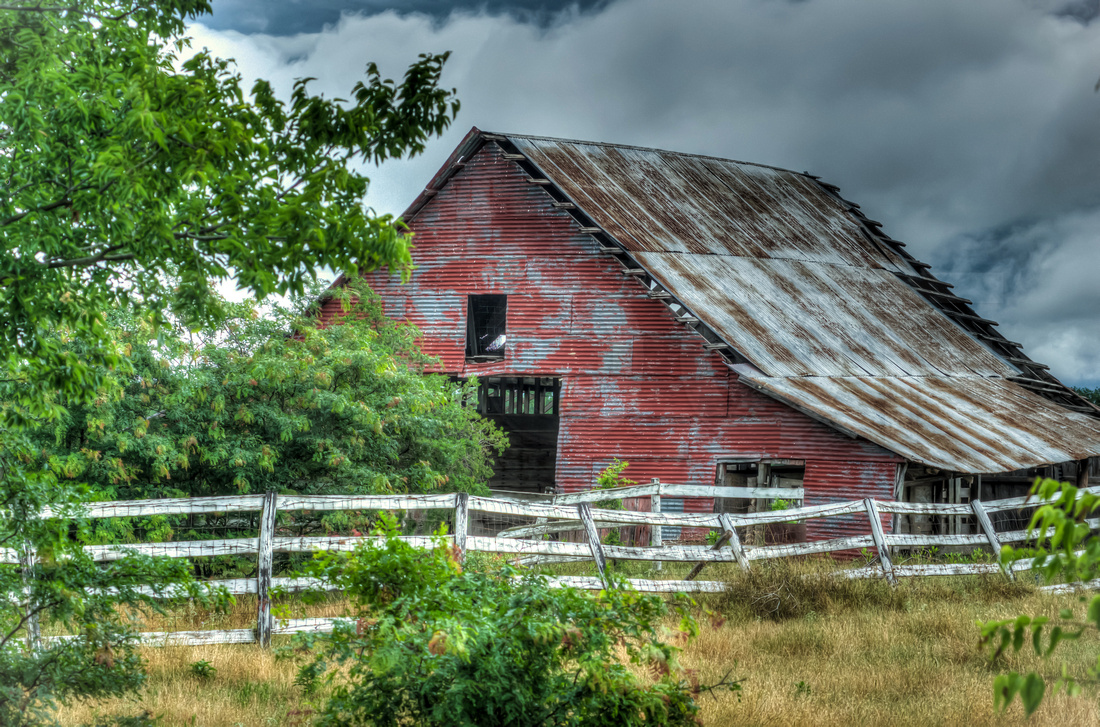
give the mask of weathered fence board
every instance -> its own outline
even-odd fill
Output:
[[[193,498],[172,498],[103,502],[90,503],[80,506],[69,506],[61,508],[45,508],[42,513],[43,518],[64,517],[97,518],[150,516],[157,515],[219,513],[257,511],[262,508],[264,495],[245,495],[241,496],[224,496]]]
[[[436,495],[392,495],[349,496],[335,495],[307,496],[295,496],[279,495],[278,500],[278,509],[282,511],[298,511],[302,510],[317,511],[350,510],[410,510],[452,508],[455,506],[455,493]]]

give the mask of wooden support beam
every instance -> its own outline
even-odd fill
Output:
[[[723,350],[728,350],[729,348],[728,344],[721,342],[709,342],[703,344],[703,348],[708,351]]]
[[[640,268],[629,268],[621,271],[622,274],[626,276],[634,276],[639,277],[644,276],[647,274],[645,270]]]
[[[977,315],[956,311],[941,309],[946,314],[951,317],[991,326],[1000,326],[997,322]]]
[[[969,305],[973,304],[972,300],[950,293],[936,291],[919,288],[916,288],[917,292],[928,296],[932,296],[938,299]]]
[[[587,234],[595,234],[603,232],[602,228],[598,227],[588,226],[583,226],[578,230],[582,233]]]
[[[590,549],[599,574],[600,579],[607,587],[606,566],[606,560],[600,540],[598,531],[592,518],[591,507],[588,503],[581,503],[577,508],[579,518],[584,525]]]
[[[1039,391],[1071,397],[1075,395],[1072,392],[1058,387],[1057,385],[1044,381],[1027,377],[1005,377],[1010,381],[1026,388]]]
[[[551,185],[551,181],[547,179],[539,178],[527,178],[526,181],[527,183],[536,185],[545,186]]]
[[[1011,363],[1025,366],[1036,369],[1049,370],[1049,366],[1041,363],[1035,362],[1025,358],[1008,356],[1006,360]]]
[[[277,505],[277,492],[271,491],[265,494],[261,513],[258,543],[258,566],[257,583],[258,605],[257,628],[257,640],[262,648],[269,648],[274,625],[270,592],[272,581],[274,539]]]
[[[671,299],[671,295],[668,291],[662,290],[652,290],[648,292],[648,297],[655,300],[667,300]]]
[[[622,255],[625,251],[621,248],[614,246],[601,245],[599,248],[599,252],[604,254],[613,255]]]
[[[864,504],[870,523],[872,536],[884,575],[892,585],[897,585],[897,580],[886,542],[878,510],[875,501],[871,498],[865,498]]]
[[[932,284],[944,287],[950,289],[954,288],[954,285],[938,279],[921,276],[906,274],[908,273],[895,272],[895,276],[923,283]]]
[[[980,499],[973,499],[970,504],[974,515],[982,529],[998,563],[1001,563],[1000,558],[1002,546],[995,531],[992,523]],[[1005,568],[1002,563],[1002,570],[1005,575],[1010,581],[1015,580],[1015,576],[1011,569]]]
[[[1089,478],[1090,458],[1085,458],[1077,462],[1077,469],[1076,486],[1080,489],[1088,488]]]
[[[1022,348],[1022,344],[1017,342],[1011,341],[998,334],[987,334],[978,332],[974,335],[981,340],[991,343],[1014,348]]]
[[[526,155],[521,154],[506,153],[502,155],[505,160],[522,161],[526,159]]]
[[[712,550],[717,551],[724,547],[730,540],[737,536],[733,530],[726,530],[712,548]],[[685,577],[684,580],[691,581],[699,574],[706,565],[706,561],[699,561]]]
[[[553,202],[551,206],[558,209],[572,210],[576,209],[575,203],[570,202],[567,201],[563,202]]]
[[[456,560],[462,565],[465,561],[467,535],[468,527],[468,516],[469,494],[462,492],[456,493],[454,538],[455,556]]]
[[[699,323],[699,319],[693,316],[689,315],[685,315],[681,316],[676,316],[675,319],[677,322],[689,325],[693,325]]]

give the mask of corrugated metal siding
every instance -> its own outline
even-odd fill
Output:
[[[822,504],[845,502],[857,499],[868,498],[880,500],[892,500],[897,464],[880,461],[859,461],[815,460],[806,462],[806,472],[805,491],[807,504]],[[868,518],[862,512],[847,516],[807,521],[807,537],[814,540],[850,536],[869,532]],[[891,523],[890,516],[883,516],[884,532],[890,532]]]
[[[889,470],[879,489],[890,491],[896,456],[864,440],[851,439],[743,385],[717,354],[703,351],[701,338],[675,321],[663,303],[649,299],[639,282],[621,275],[618,263],[598,253],[596,243],[564,212],[552,208],[545,191],[525,181],[526,175],[492,143],[475,155],[411,220],[417,247],[413,254],[418,268],[406,286],[378,272],[367,277],[386,302],[421,329],[425,350],[442,357],[448,372],[458,375],[554,375],[563,377],[556,482],[566,492],[591,487],[597,474],[617,457],[632,462],[625,475],[644,484],[655,478],[671,483],[713,484],[718,459],[740,456],[781,457],[811,461],[879,461],[872,473]],[[508,294],[508,352],[503,362],[467,363],[464,358],[465,305],[469,293]],[[844,498],[847,484],[836,479],[809,481],[817,470],[808,469],[806,486]],[[701,498],[686,501],[687,511],[710,511],[713,501]]]

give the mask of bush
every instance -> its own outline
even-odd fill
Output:
[[[658,638],[659,625],[670,609],[660,598],[618,588],[593,595],[570,588],[552,589],[546,579],[505,566],[494,572],[464,571],[440,537],[434,550],[417,549],[400,540],[391,520],[379,532],[387,537],[382,545],[362,545],[352,554],[318,553],[307,572],[344,592],[355,606],[350,620],[338,626],[330,636],[303,635],[298,646],[319,650],[301,669],[298,683],[309,693],[327,694],[327,701],[317,709],[321,725],[681,725],[697,723],[692,681],[677,665],[678,648]],[[676,638],[685,641],[697,633],[697,626],[686,610],[693,602],[682,594],[672,600],[672,609],[682,617]],[[644,685],[623,661],[651,670],[654,682]]]
[[[845,609],[870,608],[888,610],[903,610],[907,596],[884,581],[873,579],[850,579],[832,575],[838,566],[831,561],[818,563],[783,560],[754,563],[749,571],[735,573],[727,584],[727,589],[718,598],[720,608],[729,615],[750,619],[758,618],[778,621],[807,617],[810,613],[823,614]]]

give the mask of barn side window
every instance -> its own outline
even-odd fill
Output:
[[[468,300],[466,348],[466,359],[478,361],[485,361],[505,358],[507,337],[506,332],[507,295],[469,295]]]

